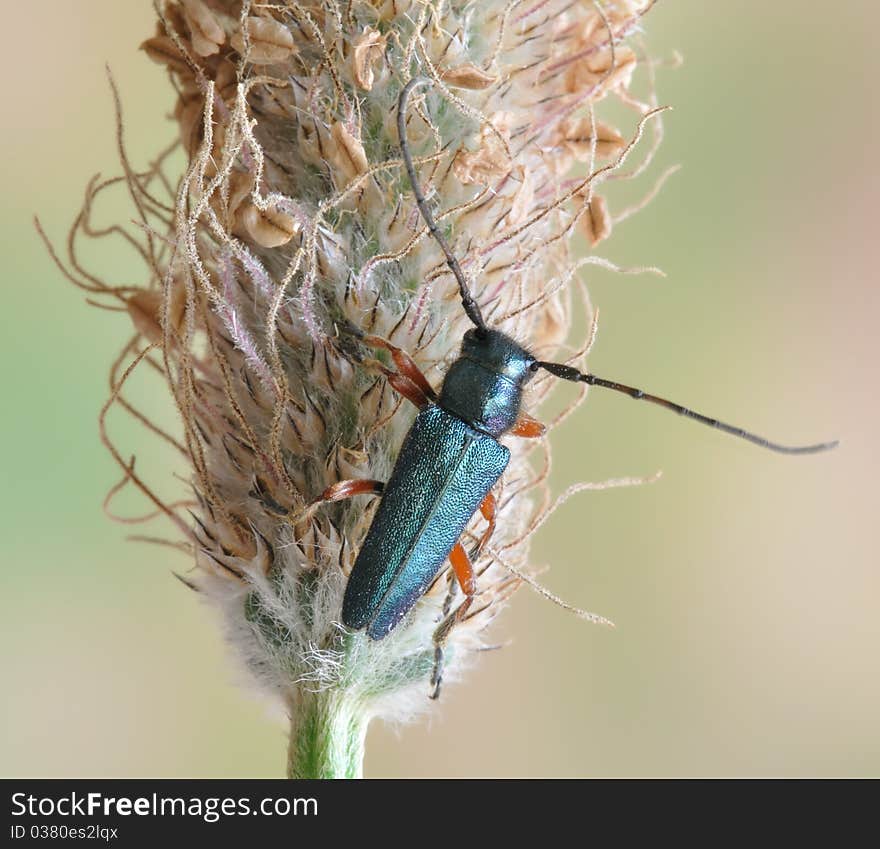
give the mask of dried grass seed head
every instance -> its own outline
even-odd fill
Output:
[[[477,15],[469,5],[395,2],[253,4],[236,0],[165,0],[157,33],[142,45],[149,57],[166,68],[178,94],[176,114],[189,166],[175,189],[160,161],[143,175],[126,166],[126,181],[136,202],[149,283],[136,292],[85,279],[73,261],[75,283],[129,311],[139,338],[124,353],[166,380],[183,423],[182,448],[192,468],[194,519],[158,498],[116,449],[126,480],[134,481],[186,535],[198,568],[185,578],[221,611],[226,633],[254,677],[292,713],[314,692],[333,693],[366,715],[403,716],[423,700],[433,660],[432,634],[457,588],[444,571],[402,625],[379,643],[345,631],[338,622],[342,591],[373,512],[365,501],[311,507],[322,490],[344,478],[386,479],[414,414],[393,392],[374,357],[333,332],[344,321],[406,349],[435,386],[455,356],[468,325],[442,254],[419,215],[400,160],[395,111],[398,92],[411,77],[424,74],[435,84],[415,97],[407,126],[421,186],[490,323],[549,358],[565,340],[571,308],[567,285],[576,271],[568,243],[579,222],[593,244],[608,235],[613,217],[596,188],[632,151],[621,133],[593,115],[609,95],[633,109],[641,130],[651,107],[628,94],[637,55],[623,43],[652,3],[633,0],[602,4],[486,2]],[[528,538],[549,510],[549,447],[512,442],[513,460],[498,489],[499,523],[491,548],[477,563],[478,598],[467,621],[449,635],[449,674],[455,675],[485,642],[485,628],[528,574]],[[537,379],[529,402],[539,404],[551,383]],[[123,398],[118,365],[113,376],[113,402]],[[478,517],[465,536],[472,541],[483,531]],[[157,347],[138,354],[144,339]]]

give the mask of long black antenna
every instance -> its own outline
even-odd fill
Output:
[[[397,124],[402,155],[417,204],[430,232],[442,249],[446,257],[447,264],[458,282],[463,307],[468,317],[479,330],[486,331],[486,326],[479,307],[468,287],[467,281],[457,259],[442,235],[431,212],[419,183],[409,148],[406,130],[406,107],[411,91],[423,84],[430,84],[431,80],[424,77],[415,77],[406,84],[401,93],[398,101]]]
[[[532,366],[533,370],[544,369],[558,378],[611,389],[623,393],[636,400],[642,400],[650,402],[724,432],[751,442],[761,447],[783,454],[808,454],[817,453],[833,449],[838,445],[838,441],[802,446],[787,446],[772,442],[764,438],[740,428],[721,422],[663,398],[646,393],[641,390],[619,383],[603,379],[591,374],[581,372],[575,368],[563,364],[547,362],[537,362]]]

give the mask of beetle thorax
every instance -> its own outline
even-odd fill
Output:
[[[533,356],[509,337],[499,331],[484,329],[472,329],[465,334],[460,354],[447,373],[440,393],[439,406],[476,428],[496,438],[513,426],[518,416],[523,388],[532,375]]]

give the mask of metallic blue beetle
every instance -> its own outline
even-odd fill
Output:
[[[476,328],[466,332],[460,356],[447,372],[438,401],[421,410],[404,442],[379,507],[349,579],[343,603],[342,623],[353,629],[366,627],[369,637],[377,640],[388,634],[428,588],[471,520],[508,464],[511,452],[497,440],[517,422],[523,386],[534,373],[535,358],[503,333]],[[465,594],[472,595],[472,579],[461,548],[454,564]]]
[[[497,440],[506,433],[535,438],[544,432],[543,426],[520,411],[523,387],[540,368],[559,378],[609,388],[639,400],[645,400],[780,453],[796,454],[813,453],[833,448],[837,442],[795,447],[780,445],[638,389],[591,375],[564,364],[539,361],[507,335],[487,327],[456,259],[437,226],[420,187],[407,144],[406,105],[412,89],[428,80],[414,77],[400,94],[397,118],[402,153],[417,204],[430,231],[443,249],[448,265],[457,280],[464,310],[475,326],[465,334],[459,358],[449,367],[439,398],[408,355],[385,340],[347,328],[367,345],[389,351],[398,371],[384,370],[392,386],[422,408],[403,444],[389,481],[343,481],[327,489],[319,500],[334,501],[365,493],[382,494],[382,499],[350,575],[343,600],[342,623],[354,630],[365,629],[368,636],[377,641],[391,632],[425,592],[449,558],[466,599],[437,631],[433,697],[439,693],[442,641],[454,623],[463,618],[477,590],[469,556],[458,541],[478,508],[490,523],[475,552],[486,542],[494,526],[494,501],[490,491],[509,463],[510,451]]]

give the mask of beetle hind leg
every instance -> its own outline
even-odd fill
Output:
[[[437,643],[435,639],[434,664],[430,681],[432,689],[429,698],[435,701],[439,699],[441,687],[443,679],[443,660],[444,656],[443,647]]]
[[[480,512],[487,521],[488,525],[485,531],[476,544],[469,552],[469,557],[471,562],[475,562],[486,545],[493,535],[496,525],[497,503],[495,498],[491,491],[486,496],[480,506]]]
[[[476,593],[476,580],[472,564],[462,544],[458,541],[451,551],[449,557],[458,582],[465,596],[464,600],[452,614],[447,616],[434,632],[433,640],[435,649],[434,656],[434,666],[431,678],[432,693],[429,698],[438,699],[443,678],[443,647],[453,627],[465,619],[466,614],[472,603]]]

